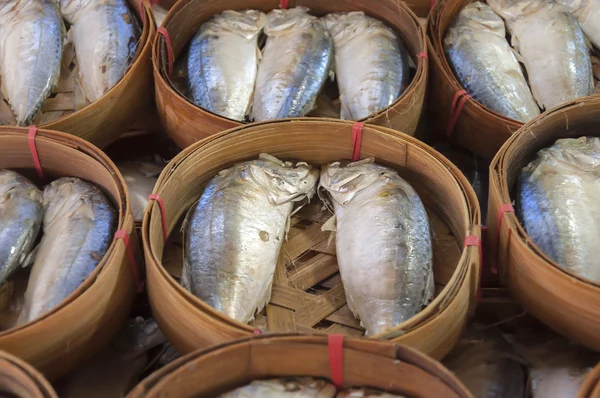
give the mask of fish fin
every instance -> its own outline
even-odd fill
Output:
[[[351,113],[347,107],[342,95],[340,95],[341,108],[340,111],[340,118],[343,120],[353,120]]]
[[[26,268],[34,263],[36,257],[39,250],[40,245],[38,244],[24,259],[21,266],[24,268]]]
[[[511,46],[509,46],[510,49],[520,63],[524,64],[524,60],[520,53],[520,43],[518,37],[514,34],[511,38]]]
[[[272,288],[274,276],[272,273],[260,300],[259,301],[256,310],[253,314],[251,319],[249,321],[253,319],[254,318],[254,314],[259,313],[267,305],[270,300],[272,292]]]
[[[189,266],[189,262],[188,262],[186,257],[184,255],[184,259],[182,267],[182,271],[180,281],[181,286],[187,290],[191,292],[191,281],[189,277],[189,271],[188,273]]]
[[[433,272],[429,272],[426,283],[424,295],[422,304],[424,307],[431,303],[433,301],[435,293],[435,284]]]
[[[330,231],[335,232],[336,230],[336,217],[337,216],[333,215],[322,225],[321,230],[322,231]]]
[[[333,67],[331,67],[329,71],[329,78],[331,82],[332,80],[332,83],[335,79],[335,72]]]

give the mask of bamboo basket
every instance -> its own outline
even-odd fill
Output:
[[[600,363],[588,374],[578,394],[578,398],[600,398]]]
[[[333,2],[325,2],[317,0],[297,0],[290,2],[289,7],[298,6],[308,7],[316,15],[323,15],[330,12],[341,11],[362,11],[386,23],[400,34],[417,67],[415,76],[403,95],[389,107],[361,121],[393,128],[411,135],[415,134],[422,112],[427,83],[428,69],[426,58],[418,58],[418,53],[427,52],[425,31],[418,19],[402,0],[383,0],[375,2],[364,0],[341,0]],[[242,123],[221,117],[197,107],[178,92],[174,87],[168,73],[168,53],[163,35],[157,35],[153,48],[153,62],[157,105],[159,114],[167,132],[180,147],[184,148],[200,140],[222,131],[240,126]],[[251,8],[267,12],[280,6],[278,0],[230,0],[224,1],[180,0],[171,9],[163,22],[163,27],[168,31],[175,60],[181,56],[192,36],[200,26],[214,15],[228,9],[239,10]]]
[[[181,274],[182,250],[178,242],[180,221],[190,207],[200,196],[206,182],[219,171],[239,161],[255,158],[262,152],[284,158],[300,159],[316,166],[332,161],[349,158],[351,151],[352,123],[333,119],[307,119],[253,124],[219,134],[189,147],[172,160],[158,179],[154,193],[160,195],[165,205],[167,229],[172,239],[164,246],[160,207],[154,202],[147,207],[142,230],[147,269],[149,300],[161,329],[178,350],[184,353],[251,335],[256,328],[277,332],[336,333],[352,336],[361,336],[364,332],[345,304],[345,296],[337,268],[334,243],[328,244],[329,233],[321,232],[321,225],[330,216],[315,202],[307,206],[293,218],[288,240],[284,243],[276,273],[272,297],[265,314],[258,314],[253,325],[239,323],[217,311],[181,287],[175,278]],[[477,200],[470,186],[458,169],[438,153],[414,138],[383,127],[368,125],[363,130],[362,158],[374,156],[378,162],[395,167],[420,193],[434,228],[434,269],[437,296],[433,302],[420,313],[400,326],[372,337],[409,345],[440,359],[448,352],[459,337],[476,295],[480,259],[477,247],[462,248],[466,235],[480,236],[480,218]]]
[[[57,395],[48,381],[36,370],[30,365],[18,358],[0,350],[0,395],[18,398],[57,398]]]
[[[151,45],[156,31],[148,4],[140,0],[128,0],[131,9],[137,16],[140,23],[143,27],[135,58],[120,82],[99,100],[89,105],[77,86],[78,73],[77,60],[71,42],[64,49],[60,78],[57,87],[43,105],[41,114],[34,121],[40,128],[61,131],[80,137],[102,148],[117,140],[141,114],[151,111],[153,89],[151,63]],[[16,119],[8,103],[0,93],[0,125],[16,125]]]
[[[132,398],[173,396],[182,397],[212,398],[257,379],[302,376],[321,378],[331,378],[329,358],[328,339],[324,336],[301,336],[292,334],[267,336],[245,339],[203,351],[197,351],[181,358],[156,372],[139,384],[127,397]],[[472,397],[460,381],[439,363],[416,351],[407,347],[362,339],[348,338],[343,341],[342,353],[343,361],[343,387],[359,387],[366,386],[413,397],[431,398]]]
[[[500,228],[497,219],[501,205],[512,202],[511,192],[516,183],[520,171],[540,149],[550,146],[559,138],[573,138],[585,135],[600,135],[596,128],[600,112],[600,97],[587,97],[564,105],[548,112],[530,122],[509,139],[496,156],[490,166],[490,188],[488,212],[488,235],[490,239],[490,247],[495,248],[493,261],[499,266],[501,278],[507,285],[512,294],[528,312],[556,331],[593,349],[600,350],[600,287],[584,281],[567,273],[551,260],[531,241],[514,213],[510,212],[502,214]]]
[[[452,103],[456,93],[463,90],[446,59],[443,46],[443,41],[448,28],[460,10],[472,1],[470,0],[439,0],[431,12],[427,29],[427,33],[430,45],[431,73],[429,98],[430,102],[430,109],[441,129],[440,132],[446,133],[445,129],[449,121]],[[451,135],[451,140],[477,154],[487,159],[491,159],[510,136],[521,127],[524,123],[503,116],[489,109],[473,99],[468,99],[464,106]]]
[[[0,332],[0,348],[27,361],[51,380],[58,378],[100,350],[112,337],[126,319],[135,295],[134,276],[125,245],[121,238],[111,244],[102,261],[80,287],[49,313],[27,324]],[[137,264],[141,264],[134,223],[129,208],[129,201],[126,186],[116,167],[101,150],[81,139],[68,134],[39,129],[35,141],[41,165],[47,180],[62,176],[78,177],[92,182],[104,190],[115,204],[119,214],[117,228],[131,235],[130,248],[137,253]],[[0,169],[10,168],[31,176],[33,181],[38,181],[33,170],[34,165],[29,147],[27,129],[12,127],[0,127]]]

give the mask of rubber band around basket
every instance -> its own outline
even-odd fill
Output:
[[[423,58],[428,61],[428,55],[426,51],[421,51],[423,52],[420,52],[417,56],[418,59]]]
[[[466,236],[464,243],[463,248],[470,246],[477,246],[479,251],[480,263],[479,267],[480,269],[480,278],[478,282],[477,295],[477,299],[481,301],[482,295],[481,281],[481,277],[483,270],[483,259],[482,242],[480,238],[476,236]]]
[[[142,292],[144,287],[144,282],[140,276],[139,269],[135,260],[135,256],[132,248],[130,244],[129,235],[125,230],[119,230],[115,233],[114,240],[123,239],[126,249],[132,271],[135,280],[138,294]]]
[[[471,97],[465,90],[459,90],[455,95],[452,102],[449,116],[448,123],[446,130],[446,136],[449,138],[452,134],[459,117],[465,104]]]
[[[289,7],[288,0],[280,0],[280,8],[285,9],[287,9]]]
[[[166,215],[164,203],[161,197],[157,194],[150,194],[148,198],[148,200],[155,200],[158,204],[160,209],[161,215],[162,226],[163,236],[164,242],[166,243],[168,235],[167,230]]]
[[[365,123],[359,122],[354,122],[352,129],[352,161],[357,161],[360,159],[360,155],[362,142],[362,138],[363,130]]]
[[[492,265],[491,270],[492,274],[498,274],[498,269],[497,265],[499,249],[500,237],[502,223],[503,219],[503,215],[508,212],[514,212],[514,208],[511,203],[507,203],[500,206],[497,217],[497,221],[496,226],[497,230],[495,244],[496,242],[496,253],[495,260]]]
[[[170,75],[173,73],[174,63],[174,56],[172,48],[171,43],[170,37],[168,32],[165,28],[164,26],[160,26],[157,30],[157,33],[162,35],[164,38],[167,49],[168,74]]]
[[[28,132],[28,143],[29,147],[32,157],[34,165],[40,181],[42,184],[45,182],[45,178],[38,155],[37,148],[35,141],[36,136],[37,132],[37,126],[30,126]]]
[[[331,379],[333,383],[337,388],[342,387],[343,383],[343,344],[344,336],[339,334],[329,334],[328,337],[328,344],[329,358],[331,374]]]
[[[431,0],[430,3],[430,9],[433,9],[434,8],[436,4],[436,0]]]

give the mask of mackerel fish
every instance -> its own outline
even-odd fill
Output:
[[[323,166],[319,186],[328,193],[334,208],[336,223],[336,249],[338,262],[349,308],[360,319],[369,336],[381,333],[402,323],[416,314],[434,297],[434,281],[432,267],[432,245],[428,217],[419,196],[412,187],[393,170],[374,163],[374,159],[370,158],[343,166],[339,161]]]
[[[8,170],[0,170],[0,284],[4,283],[10,275],[21,266],[27,265],[42,224],[43,212],[42,194],[32,182],[16,172]]]
[[[308,9],[303,6],[290,9],[277,9],[270,12],[267,17],[267,22],[264,30],[267,37],[262,60],[259,66],[254,96],[254,102],[251,114],[253,120],[257,121],[304,116],[312,110],[320,91],[329,75],[333,58],[332,47],[332,40],[320,19],[308,14]]]
[[[31,124],[41,108],[44,102],[58,83],[65,35],[65,27],[54,0],[1,0],[0,5],[0,70],[2,85],[2,92],[10,104],[12,109],[16,116],[18,125],[22,126]]]
[[[121,80],[136,54],[140,33],[140,28],[135,16],[129,8],[125,0],[60,0],[62,16],[71,24],[70,32],[76,52],[82,91],[89,102],[93,103],[103,96]]]
[[[227,10],[204,23],[192,39],[187,59],[188,83],[193,102],[198,106],[218,115],[243,122],[250,111],[260,58],[260,51],[258,47],[258,39],[266,21],[266,15],[260,11],[248,10],[239,12]]]
[[[517,59],[507,40],[504,21],[487,5],[481,2],[472,2],[462,9],[448,30],[444,40],[444,47],[447,58],[457,78],[468,93],[476,100],[488,108],[506,117],[523,122],[529,121],[540,113]]]
[[[258,160],[244,162],[222,171],[207,184],[200,199],[189,211],[183,226],[184,236],[184,264],[181,284],[202,300],[217,310],[238,321],[246,323],[251,320],[256,312],[261,310],[270,299],[273,278],[276,265],[294,203],[314,196],[319,171],[302,162],[293,167],[292,162],[283,162],[272,156],[261,154]]]
[[[520,55],[527,71],[532,92],[540,107],[547,110],[579,97],[591,95],[594,89],[591,59],[586,38],[581,28],[573,16],[565,11],[563,7],[554,2],[542,0],[487,0],[490,7],[504,19],[512,39],[513,46]]]
[[[334,42],[335,65],[336,77],[340,93],[341,109],[341,119],[356,120],[365,118],[391,105],[404,91],[410,82],[409,69],[410,58],[402,42],[393,30],[380,21],[365,15],[361,12],[339,13],[326,14],[323,20]]]
[[[117,214],[111,202],[101,190],[92,184],[76,178],[64,177],[54,181],[45,188],[43,194],[43,202],[45,211],[43,226],[44,234],[39,247],[26,290],[24,307],[19,320],[19,324],[27,323],[49,312],[79,287],[95,269],[110,246],[117,223]]]
[[[575,17],[584,32],[596,48],[600,49],[600,0],[556,0],[557,3],[566,7]]]
[[[334,398],[336,395],[336,389],[334,385],[324,380],[307,377],[301,377],[297,378],[274,379],[266,380],[256,380],[247,385],[221,395],[219,398],[317,398]]]
[[[544,253],[561,267],[572,274],[596,283],[600,283],[600,259],[596,252],[600,246],[600,210],[598,203],[600,192],[600,139],[596,137],[582,137],[577,139],[560,139],[552,146],[538,152],[537,157],[522,170],[519,181],[518,205],[525,229],[530,238]]]

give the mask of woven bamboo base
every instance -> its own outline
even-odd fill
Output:
[[[321,231],[321,226],[332,214],[324,208],[319,200],[306,206],[292,218],[288,239],[283,245],[276,271],[271,299],[265,310],[258,314],[252,322],[252,326],[270,332],[336,333],[351,336],[364,336],[364,330],[346,305],[346,299],[335,256],[335,240],[330,231]],[[434,271],[437,295],[450,279],[461,255],[460,247],[447,225],[434,213],[428,209],[432,232]],[[163,264],[170,274],[177,279],[181,277],[182,257],[181,234],[173,233],[163,259]]]

